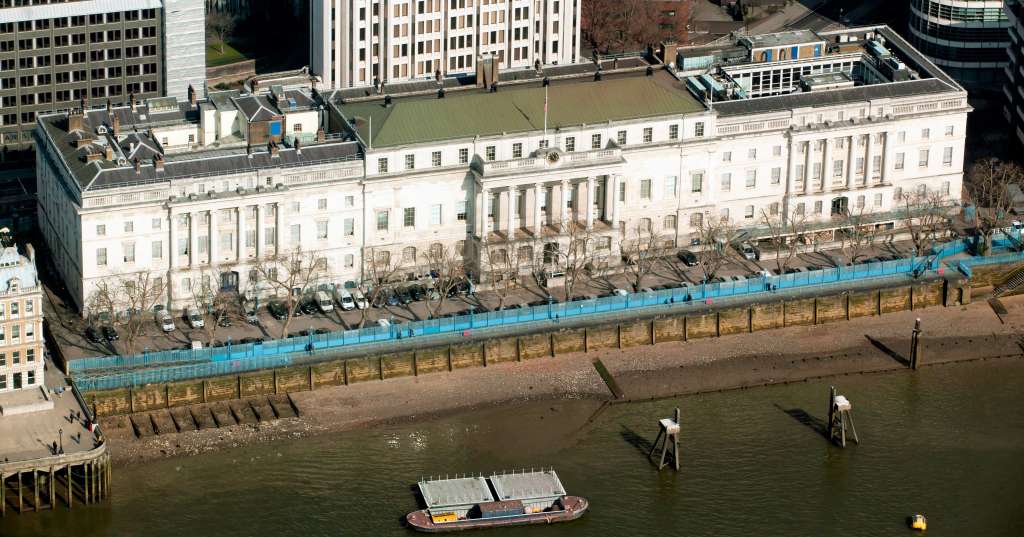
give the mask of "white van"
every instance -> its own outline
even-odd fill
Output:
[[[315,296],[315,301],[319,309],[323,314],[334,310],[334,306],[333,301],[331,300],[329,295],[324,291],[317,291],[314,296]]]
[[[351,292],[354,304],[357,308],[362,309],[366,309],[370,306],[363,292],[359,289],[353,289]]]
[[[347,311],[355,309],[356,305],[352,295],[348,290],[340,287],[337,291],[337,298],[342,310]]]
[[[189,306],[186,311],[186,318],[189,324],[193,328],[202,328],[206,325],[203,317],[198,308],[194,306]]]

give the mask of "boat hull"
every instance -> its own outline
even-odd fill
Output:
[[[544,512],[488,519],[470,519],[440,523],[434,523],[426,510],[415,511],[407,515],[406,520],[409,527],[421,532],[432,533],[441,533],[474,529],[535,524],[550,524],[575,520],[581,517],[588,508],[588,503],[585,498],[574,496],[564,496],[561,500],[564,509],[559,511]]]

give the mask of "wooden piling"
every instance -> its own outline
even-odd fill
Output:
[[[6,501],[5,497],[6,483],[6,477],[3,472],[0,472],[0,517],[6,517]]]
[[[71,470],[71,466],[69,463],[66,467],[67,489],[67,497],[68,507],[70,510],[73,506],[73,494],[72,485]]]
[[[55,489],[55,471],[53,466],[50,466],[49,470],[49,474],[48,489],[49,496],[50,510],[55,509],[55,502],[56,498]]]
[[[38,476],[38,472],[35,468],[32,470],[33,478],[33,511],[39,511],[39,499]]]
[[[23,513],[23,499],[21,471],[20,470],[17,472],[18,494],[18,512],[19,514]]]

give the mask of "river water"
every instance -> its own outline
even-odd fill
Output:
[[[400,522],[405,513],[418,507],[410,486],[423,474],[476,472],[537,466],[555,466],[569,492],[589,498],[592,509],[580,520],[554,526],[484,530],[486,534],[518,536],[652,535],[656,532],[687,536],[752,535],[906,535],[905,516],[920,512],[929,517],[929,536],[1024,536],[1024,419],[1019,388],[1024,385],[1024,362],[1012,360],[929,367],[920,371],[859,376],[608,407],[595,416],[598,402],[537,403],[462,413],[443,419],[246,447],[212,454],[116,469],[112,501],[102,505],[9,517],[0,522],[0,535],[64,535],[89,536],[412,535]],[[813,424],[825,419],[829,382],[852,401],[854,419],[862,444],[841,449],[828,445]],[[657,418],[669,416],[676,405],[683,411],[682,471],[655,470],[645,455],[657,432]]]

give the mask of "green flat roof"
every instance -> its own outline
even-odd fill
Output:
[[[498,92],[490,93],[482,89],[450,92],[441,100],[435,96],[394,97],[392,107],[385,108],[382,100],[338,104],[337,108],[348,120],[353,122],[363,140],[367,140],[372,117],[373,147],[384,147],[516,132],[541,131],[544,127],[544,88],[538,82],[527,85],[499,87]],[[685,89],[684,85],[666,72],[658,71],[652,77],[643,74],[609,75],[599,82],[589,78],[550,81],[548,129],[607,122],[691,113],[704,110],[704,106]]]

